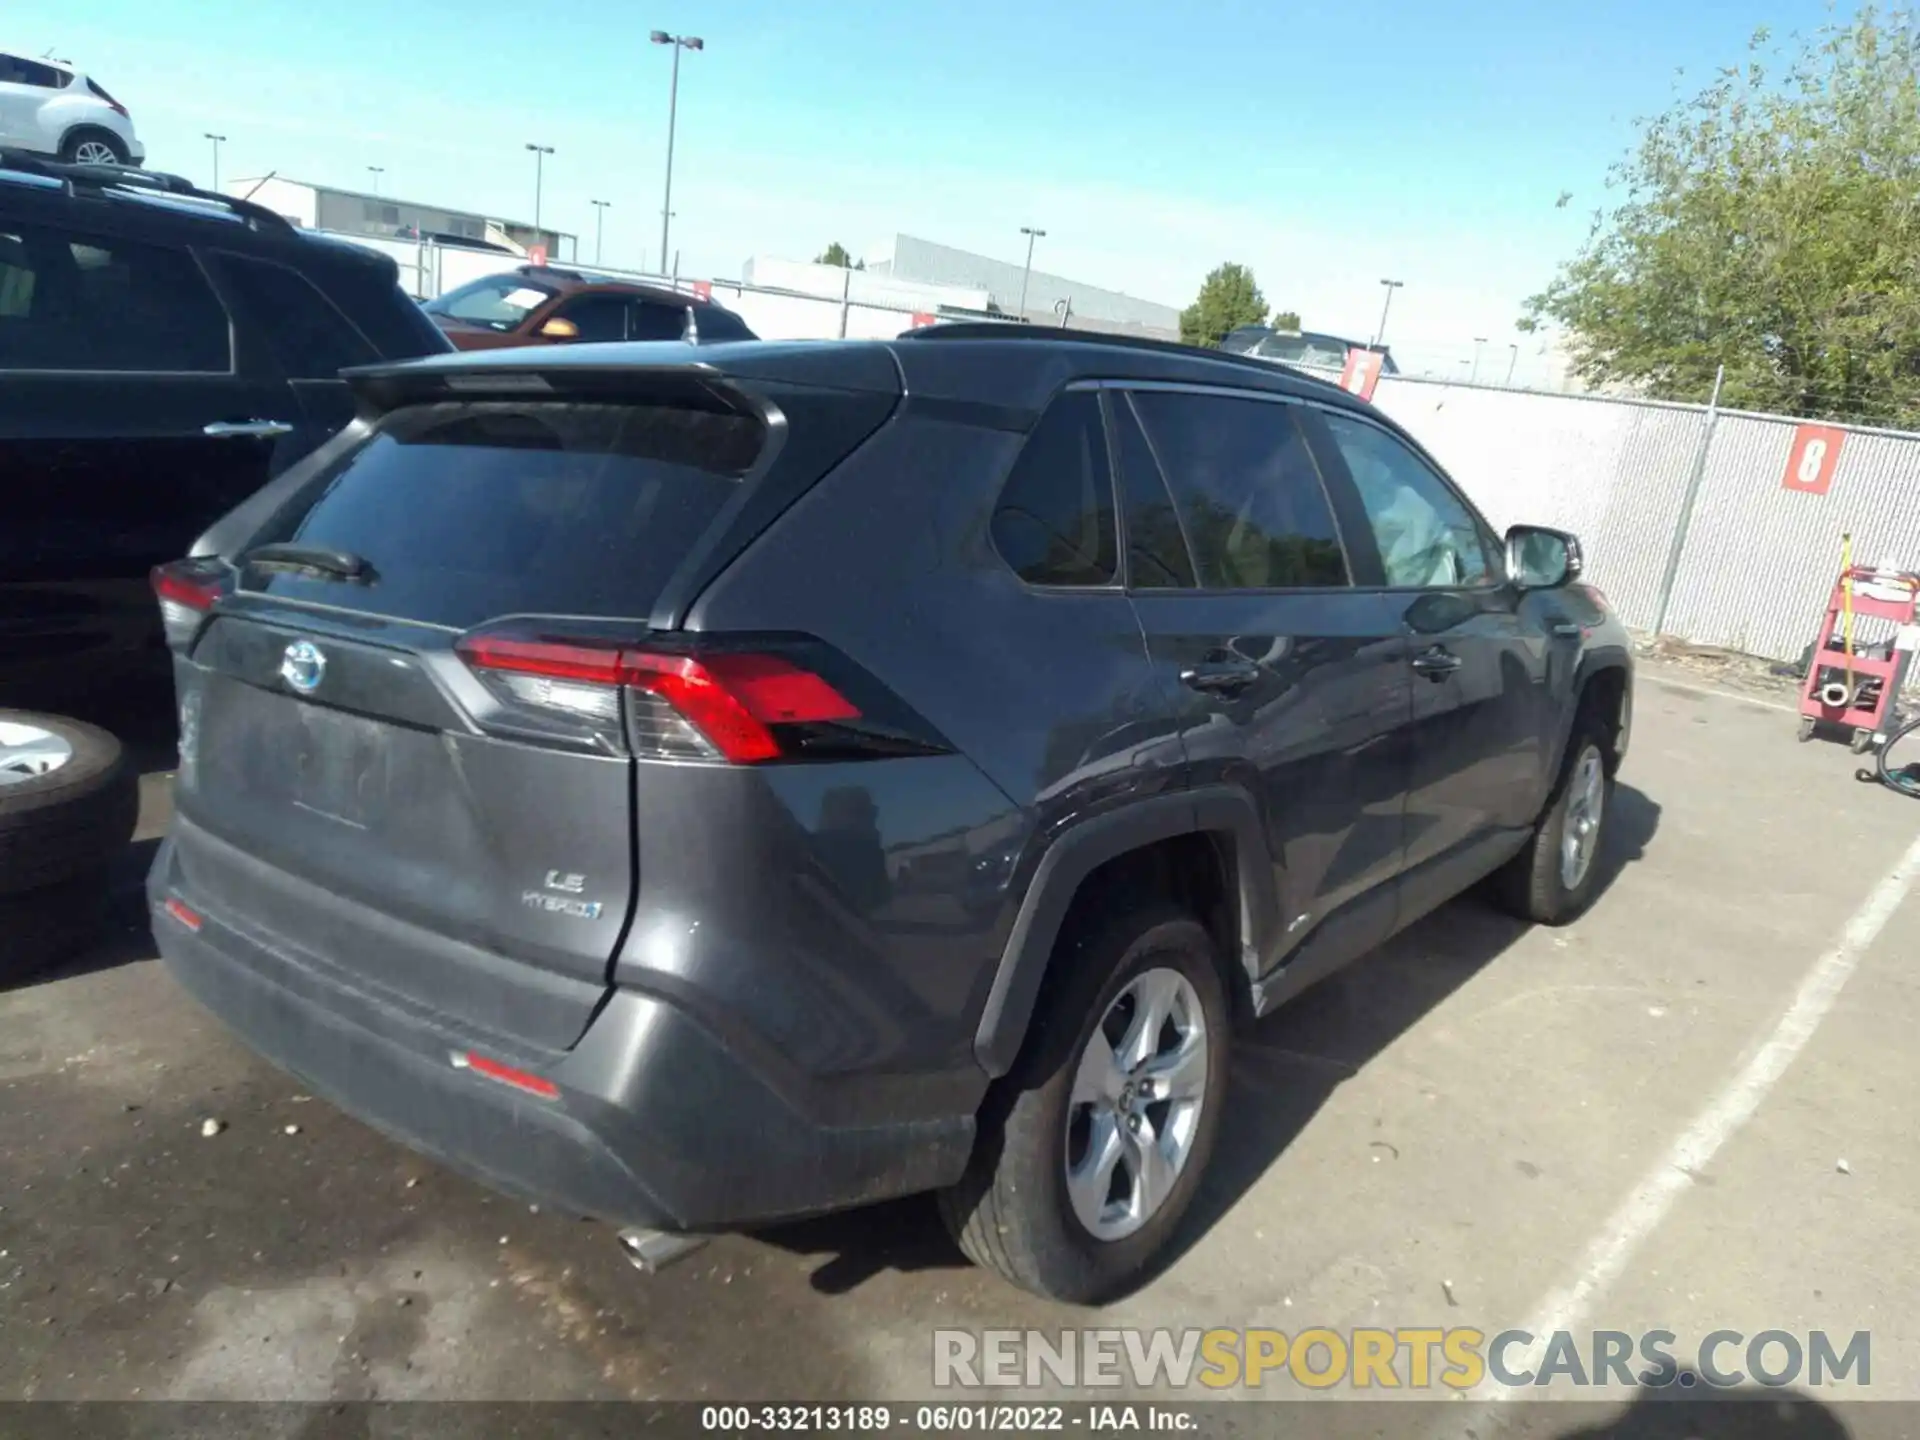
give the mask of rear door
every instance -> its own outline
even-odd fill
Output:
[[[382,359],[375,345],[313,284],[293,268],[259,257],[217,251],[209,257],[215,275],[245,333],[270,356],[279,375],[286,380],[299,404],[298,429],[282,443],[289,458],[306,454],[354,418],[355,401],[340,371]]]
[[[249,546],[292,545],[324,562],[300,571],[248,564],[180,669],[192,720],[176,793],[175,853],[194,905],[389,993],[506,1040],[549,1050],[571,1044],[597,1004],[634,895],[633,770],[622,690],[607,679],[670,577],[739,489],[765,434],[758,416],[682,405],[501,400],[421,403],[396,410]]]
[[[197,534],[277,472],[283,443],[300,419],[289,391],[252,370],[235,344],[228,315],[192,252],[183,244],[25,220],[0,197],[0,441],[6,446],[6,523],[0,526],[0,703],[34,703],[46,685],[109,654],[163,653],[146,575],[152,566],[186,554]]]
[[[1394,607],[1376,591],[1358,588],[1333,505],[1302,430],[1300,407],[1277,397],[1202,390],[1145,388],[1110,393],[1116,454],[1122,473],[1129,591],[1155,664],[1182,700],[1182,731],[1194,786],[1227,783],[1250,791],[1260,807],[1283,913],[1277,947],[1263,958],[1269,968],[1316,934],[1334,962],[1367,948],[1389,931],[1393,917],[1392,882],[1401,854],[1408,686],[1404,641]]]
[[[30,149],[49,151],[57,144],[57,137],[44,136],[39,123],[42,106],[54,98],[65,81],[61,72],[46,64],[7,54],[0,54],[0,144],[15,145]]]
[[[1394,610],[1411,649],[1413,719],[1406,866],[1438,875],[1455,856],[1471,867],[1473,849],[1533,824],[1548,740],[1545,679],[1550,644],[1578,646],[1578,638],[1552,640],[1521,614],[1521,593],[1506,582],[1496,541],[1486,524],[1440,472],[1389,430],[1357,415],[1324,413],[1334,455],[1358,491]]]

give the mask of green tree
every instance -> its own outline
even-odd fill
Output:
[[[1289,310],[1275,312],[1268,323],[1274,330],[1284,332],[1298,332],[1301,327],[1300,315],[1296,312]]]
[[[1708,398],[1717,366],[1725,364],[1723,404],[1795,414],[1920,425],[1920,30],[1905,13],[1882,14],[1869,3],[1848,22],[1830,24],[1799,45],[1777,78],[1767,69],[1768,35],[1758,31],[1744,67],[1722,69],[1705,90],[1641,124],[1638,146],[1610,175],[1618,203],[1596,214],[1588,239],[1544,291],[1527,301],[1521,329],[1556,327],[1564,333],[1575,372],[1590,382],[1624,384],[1656,397],[1698,401]]]
[[[1267,304],[1249,268],[1228,261],[1215,269],[1206,277],[1195,301],[1180,315],[1180,338],[1185,343],[1217,348],[1227,333],[1239,326],[1263,323],[1267,314]]]
[[[817,257],[814,263],[845,268],[853,267],[853,260],[849,253],[840,242],[834,241],[828,246],[824,253]],[[863,264],[857,268],[865,268]]]

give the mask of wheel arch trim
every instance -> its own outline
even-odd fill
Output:
[[[1240,968],[1250,982],[1268,948],[1276,907],[1276,885],[1273,866],[1256,803],[1243,789],[1222,785],[1151,797],[1096,815],[1071,826],[1050,843],[1019,906],[977,1026],[974,1044],[975,1056],[990,1078],[1005,1074],[1018,1054],[1032,1018],[1042,982],[1068,912],[1083,883],[1099,867],[1130,852],[1188,834],[1212,834],[1232,842],[1223,858],[1235,908]]]

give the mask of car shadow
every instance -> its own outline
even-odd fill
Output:
[[[0,994],[91,974],[154,958],[155,950],[145,897],[145,879],[159,845],[158,837],[130,842],[109,865],[100,885],[99,900],[102,910],[98,927],[83,947],[68,956],[12,980],[0,980]]]
[[[1623,1412],[1589,1402],[1516,1404],[1508,1409],[1520,1412],[1519,1423],[1505,1428],[1512,1440],[1678,1440],[1848,1440],[1851,1432],[1834,1407],[1796,1389],[1753,1386],[1725,1389],[1710,1388],[1695,1372],[1682,1367],[1671,1384],[1639,1390]],[[1581,1422],[1567,1428],[1564,1417],[1571,1408],[1582,1415]],[[1524,1412],[1538,1409],[1541,1423],[1530,1423]],[[1597,1421],[1585,1418],[1595,1411],[1608,1411],[1608,1417]]]
[[[1456,899],[1251,1027],[1240,1039],[1226,1112],[1208,1173],[1184,1222],[1153,1274],[1178,1262],[1264,1174],[1340,1085],[1525,934],[1531,926],[1495,910],[1476,894]],[[845,1294],[882,1272],[956,1268],[967,1263],[946,1235],[930,1197],[922,1196],[756,1231],[757,1238],[797,1254],[826,1257],[810,1278],[816,1291]],[[1643,857],[1658,827],[1661,807],[1645,793],[1621,782],[1613,792],[1610,820],[1597,861],[1601,897],[1626,868]],[[1274,1084],[1275,1068],[1285,1069],[1285,1084]]]

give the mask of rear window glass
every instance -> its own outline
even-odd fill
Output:
[[[282,533],[262,537],[346,551],[368,562],[376,577],[370,585],[335,583],[284,574],[247,576],[248,588],[401,618],[462,628],[511,614],[558,614],[644,619],[663,585],[734,492],[761,449],[764,428],[756,418],[682,407],[552,403],[466,402],[407,407],[387,417],[370,441],[347,457],[305,516]]]

